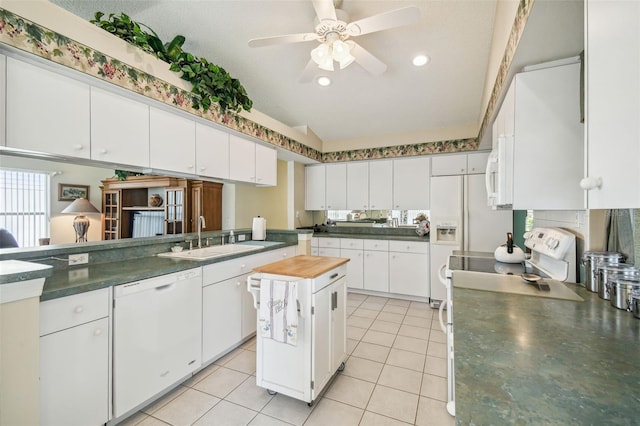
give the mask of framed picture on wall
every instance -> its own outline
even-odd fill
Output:
[[[82,198],[89,199],[89,186],[87,185],[68,184],[62,183],[58,183],[58,201],[72,201],[78,198]]]

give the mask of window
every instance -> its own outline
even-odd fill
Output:
[[[341,221],[349,221],[361,219],[361,215],[364,211],[366,219],[370,220],[374,219],[378,222],[384,223],[387,217],[397,218],[400,226],[411,226],[415,225],[414,220],[419,214],[424,214],[429,218],[429,210],[426,209],[422,210],[391,210],[369,211],[343,210],[327,210],[327,218],[332,220]]]
[[[49,174],[22,170],[6,169],[0,169],[0,227],[6,229],[14,236],[20,247],[32,247],[37,246],[40,238],[49,237],[50,195],[50,179]]]

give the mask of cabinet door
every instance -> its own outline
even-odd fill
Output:
[[[195,122],[178,114],[155,108],[150,106],[150,168],[192,174],[196,174],[195,165]]]
[[[273,186],[277,186],[277,152],[275,149],[264,146],[260,144],[255,144],[255,168],[256,184],[262,185]]]
[[[88,85],[45,69],[8,57],[7,64],[6,145],[10,147],[40,152],[88,159],[90,155],[90,90]]]
[[[120,203],[121,197],[121,190],[112,190],[110,191],[103,191],[103,204],[102,208],[103,216],[103,240],[112,240],[120,238],[120,221],[121,207]]]
[[[165,235],[186,233],[186,225],[188,222],[186,204],[186,196],[184,188],[167,188],[165,191]]]
[[[515,84],[512,82],[509,87],[501,105],[498,114],[494,123],[493,140],[493,147],[494,149],[497,138],[501,137],[514,136],[515,124]]]
[[[586,68],[587,116],[585,121],[587,128],[587,151],[586,176],[592,179],[601,179],[601,186],[587,191],[587,205],[589,209],[640,208],[640,191],[637,186],[640,181],[640,168],[637,163],[640,156],[640,60],[640,1],[597,1],[589,0],[585,3],[586,11]]]
[[[347,284],[349,288],[364,289],[364,254],[363,250],[345,249],[340,249],[340,257],[351,259],[347,264]]]
[[[325,166],[322,165],[305,166],[305,210],[325,210]]]
[[[312,323],[312,334],[313,338],[312,347],[312,380],[314,384],[312,392],[312,400],[320,392],[331,377],[334,371],[332,367],[332,349],[331,345],[332,339],[332,287],[329,285],[312,295],[312,304],[314,311]]]
[[[430,157],[416,158],[393,160],[393,210],[425,209],[429,209],[430,165]]]
[[[393,160],[382,160],[380,161],[373,161],[369,163],[369,205],[371,210],[392,209],[393,202],[392,198],[393,188]]]
[[[429,297],[430,288],[429,283],[429,254],[391,252],[389,252],[389,289],[391,293],[424,297]]]
[[[488,159],[490,152],[479,152],[477,153],[473,153],[467,154],[467,174],[484,174],[486,171],[486,167]]]
[[[346,359],[347,351],[346,318],[347,288],[347,277],[344,277],[331,285],[331,291],[334,295],[334,301],[332,311],[332,363],[331,367],[332,374],[336,372],[342,362]]]
[[[327,209],[338,210],[342,210],[346,209],[346,163],[342,163],[338,164],[326,164],[326,201]]]
[[[40,337],[40,425],[94,425],[105,424],[109,419],[109,319],[104,318]]]
[[[364,289],[385,292],[389,292],[389,268],[388,251],[378,251],[364,250]]]
[[[214,177],[221,179],[229,179],[229,134],[221,130],[200,123],[196,123],[195,133],[196,135],[196,162],[197,174],[201,176]]]
[[[340,249],[338,248],[330,248],[320,247],[318,250],[318,256],[331,257],[340,257]]]
[[[241,294],[241,288],[247,288],[238,284],[241,277],[238,277],[209,285],[203,288],[203,331],[202,354],[203,363],[213,359],[232,347],[241,340],[242,326],[242,318],[241,309],[242,305]]]
[[[369,209],[369,162],[349,162],[347,165],[347,209],[356,210],[365,210]]]
[[[256,163],[255,159],[256,155],[256,144],[253,142],[234,135],[230,135],[230,145],[229,149],[230,157],[230,162],[229,179],[237,181],[255,183],[256,179],[255,171],[256,169]]]
[[[435,176],[458,175],[467,174],[467,154],[454,154],[450,155],[435,156],[432,158],[431,169],[431,175]]]
[[[580,64],[573,64],[542,69],[517,74],[515,82],[515,130],[513,170],[513,208],[522,210],[533,209],[543,210],[548,209],[577,210],[584,207],[584,192],[578,185],[584,174],[584,139],[583,126],[580,122]],[[609,134],[608,145],[612,140]]]
[[[106,91],[92,86],[91,91],[91,159],[125,165],[130,165],[142,167],[149,167],[149,106],[117,94]]]

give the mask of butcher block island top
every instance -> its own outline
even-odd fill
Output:
[[[320,256],[301,255],[253,268],[255,272],[304,278],[315,278],[348,262],[351,259],[345,258],[326,257]]]

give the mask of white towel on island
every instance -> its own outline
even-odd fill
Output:
[[[297,282],[282,281],[278,280],[261,279],[260,290],[259,331],[264,338],[269,338],[276,341],[296,346],[297,342],[298,313],[297,310]]]

